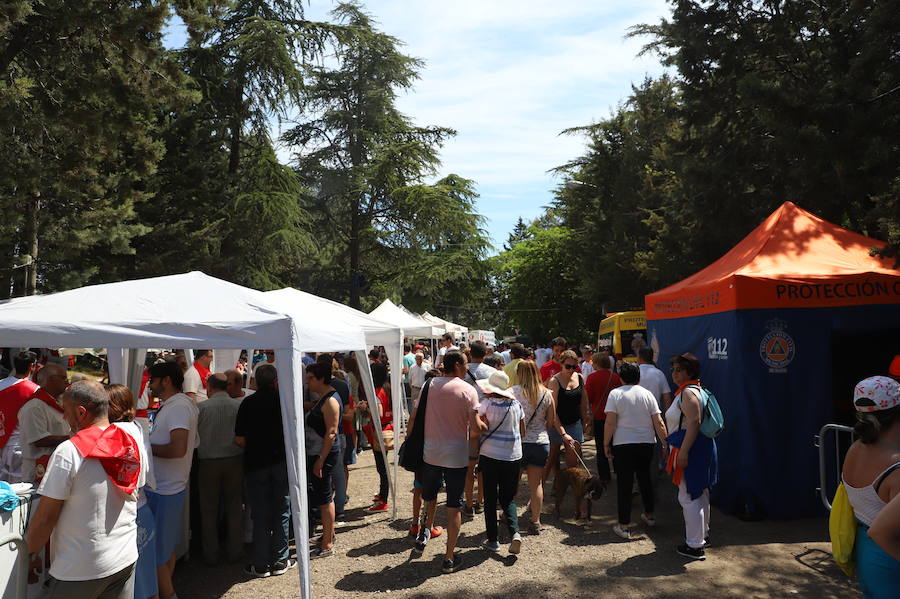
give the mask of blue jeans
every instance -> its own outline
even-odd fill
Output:
[[[344,467],[345,461],[344,457],[346,452],[352,451],[343,434],[338,434],[337,439],[340,449],[337,455],[336,462],[331,472],[332,484],[334,491],[334,499],[336,516],[344,516],[347,492],[347,481],[345,476]]]
[[[259,570],[269,567],[279,561],[287,561],[289,553],[288,541],[291,521],[288,478],[286,462],[254,470],[244,471],[246,480],[253,523],[253,541],[252,554],[254,566]]]

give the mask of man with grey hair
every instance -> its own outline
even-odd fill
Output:
[[[149,456],[142,450],[141,432],[134,423],[110,424],[108,417],[109,398],[103,386],[93,381],[78,381],[62,394],[65,420],[74,433],[72,438],[62,442],[54,451],[38,491],[41,500],[30,521],[26,539],[30,556],[34,556],[51,540],[51,564],[45,597],[131,599],[134,594],[134,569],[137,558],[137,491],[145,482]]]
[[[202,540],[204,561],[209,565],[215,565],[220,558],[219,545],[218,517],[221,497],[227,531],[225,557],[232,563],[240,557],[243,542],[241,489],[243,478],[243,449],[235,444],[233,430],[242,399],[232,397],[229,393],[229,375],[221,373],[209,375],[207,382],[208,399],[198,404],[198,431],[200,439],[198,450],[198,474]]]
[[[60,397],[69,385],[66,368],[54,363],[49,363],[37,372],[36,381],[39,387],[19,411],[19,422],[22,451],[22,481],[39,483],[46,469],[50,456],[58,445],[69,438],[71,430],[64,417],[62,403]]]

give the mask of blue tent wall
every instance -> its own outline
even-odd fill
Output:
[[[670,356],[686,351],[694,353],[701,361],[701,379],[715,394],[725,414],[726,428],[719,439],[720,482],[711,495],[714,503],[725,512],[758,514],[773,518],[793,518],[817,514],[823,510],[816,491],[818,484],[818,455],[812,439],[824,423],[832,422],[831,340],[833,331],[865,331],[900,326],[900,306],[877,305],[837,308],[762,310],[740,310],[687,318],[648,321],[648,333],[652,344],[655,336],[662,369]],[[772,326],[781,326],[794,343],[792,359],[782,372],[772,372],[761,356],[760,344]],[[726,352],[710,352],[710,339],[718,340],[715,349],[723,349],[722,339],[727,340]]]

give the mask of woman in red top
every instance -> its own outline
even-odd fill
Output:
[[[595,371],[588,376],[585,383],[585,390],[588,396],[593,417],[593,430],[597,447],[596,455],[598,475],[601,480],[607,483],[611,481],[611,469],[602,447],[606,415],[605,410],[607,399],[611,390],[623,385],[618,374],[611,371],[611,361],[609,355],[596,355],[593,360]]]
[[[371,407],[373,420],[378,413],[382,431],[393,430],[393,418],[390,399],[384,387],[388,377],[387,367],[381,363],[372,363],[371,368],[376,395],[379,401]],[[383,512],[388,510],[389,481],[386,463],[378,439],[371,422],[364,426],[364,431],[373,449],[376,466],[379,476],[379,492],[375,497],[374,504],[366,511],[375,512]],[[369,406],[366,401],[361,401],[357,404],[359,409],[369,411]]]

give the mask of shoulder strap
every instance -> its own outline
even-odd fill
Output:
[[[479,442],[479,448],[489,438],[494,434],[505,421],[510,411],[512,403],[512,400],[508,402],[507,409],[503,417],[499,423],[490,432],[480,438]]]
[[[546,398],[546,394],[542,394],[541,398],[538,403],[535,407],[533,412],[526,425],[526,429],[528,428],[536,415],[537,412],[543,403],[545,398]]]
[[[877,493],[881,485],[888,476],[894,471],[900,468],[900,462],[897,462],[889,467],[883,472],[879,476],[873,484],[873,490]]]

